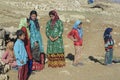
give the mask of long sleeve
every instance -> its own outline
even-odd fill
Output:
[[[67,37],[70,38],[72,36],[73,38],[73,30],[72,30],[68,33]]]
[[[35,26],[33,22],[31,20],[30,29],[30,35],[32,39],[33,42],[36,42],[37,41],[36,32]]]
[[[50,34],[49,30],[50,26],[49,22],[47,22],[46,27],[46,36],[49,37],[50,35]]]
[[[19,45],[15,45],[14,48],[14,53],[16,60],[20,60],[21,59],[19,53],[20,49]]]
[[[2,59],[2,60],[4,63],[8,63],[10,61],[7,59],[8,53],[8,51],[7,51],[3,54]]]
[[[58,35],[58,37],[61,37],[63,33],[63,28],[64,30],[62,21],[60,21],[59,24],[59,30],[60,28]]]

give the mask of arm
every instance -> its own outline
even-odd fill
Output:
[[[30,34],[34,43],[35,42],[37,41],[35,27],[34,29],[35,25],[33,23],[34,22],[30,22],[33,24],[30,25]]]
[[[46,27],[46,35],[49,39],[50,35],[50,31],[49,33],[50,26],[49,22],[47,22]]]
[[[63,26],[63,22],[61,20],[59,24],[59,30],[60,28],[58,35],[58,37],[62,37],[63,31],[64,30]]]
[[[3,55],[2,57],[2,61],[5,63],[8,63],[9,61],[7,58],[8,54],[7,50]]]
[[[20,49],[19,45],[15,45],[14,48],[14,53],[16,60],[20,60],[21,59],[19,53]]]
[[[74,37],[74,30],[71,30],[68,34],[68,38],[72,40],[73,41],[77,41],[77,39],[74,39],[73,35]]]

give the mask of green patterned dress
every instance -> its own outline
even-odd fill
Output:
[[[65,66],[64,50],[63,41],[62,35],[63,33],[63,24],[61,20],[57,20],[54,26],[51,26],[51,21],[50,19],[47,23],[46,28],[46,34],[48,39],[47,43],[47,47],[48,61],[48,66],[51,67],[60,67]],[[51,36],[53,38],[59,37],[56,41],[52,41],[48,38]]]

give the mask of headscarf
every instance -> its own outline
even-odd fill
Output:
[[[82,23],[80,20],[77,20],[74,25],[73,28],[74,30],[75,28],[78,32],[81,39],[83,36],[83,29],[82,28],[78,28],[79,24]]]
[[[110,31],[111,33],[113,29],[111,28],[107,28],[105,31],[103,37],[104,35],[104,40],[105,42],[109,39],[113,37],[110,35]]]
[[[59,20],[59,17],[56,11],[54,10],[53,10],[49,12],[49,16],[52,15],[56,16],[55,17],[54,20],[50,20],[53,22],[51,22],[51,26],[54,26],[57,20]]]
[[[25,27],[27,30],[28,37],[30,37],[29,26],[27,24],[27,18],[23,18],[20,20],[19,29],[22,29],[20,28]]]
[[[33,21],[35,25],[38,30],[40,29],[40,26],[37,18],[34,20],[31,19],[31,15],[34,14],[37,16],[37,12],[34,10],[33,9],[30,13],[30,18],[29,16],[30,20],[32,20]]]

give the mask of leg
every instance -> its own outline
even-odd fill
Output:
[[[21,67],[18,67],[18,80],[24,80],[23,77],[24,73],[23,75],[24,71],[23,72],[24,67],[23,66],[19,66]]]
[[[27,80],[28,76],[28,64],[25,64],[24,67],[24,80]]]
[[[112,64],[113,52],[113,51],[114,50],[110,49],[109,61],[109,64]]]
[[[109,64],[108,63],[108,52],[106,52],[105,57],[105,65]]]
[[[75,55],[74,62],[72,63],[77,64],[78,63],[81,56],[80,57],[81,53],[81,47],[79,46],[75,46]]]

